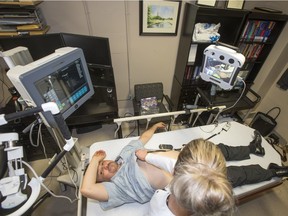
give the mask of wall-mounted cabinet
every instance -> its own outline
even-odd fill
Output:
[[[204,88],[209,88],[209,83],[205,82],[198,77],[201,70],[204,49],[212,43],[209,41],[195,41],[193,35],[195,29],[195,25],[199,23],[216,24],[221,24],[218,32],[220,35],[220,42],[234,46],[239,48],[240,52],[246,56],[246,61],[239,74],[247,84],[248,88],[252,85],[262,66],[286,23],[287,15],[283,14],[276,14],[254,11],[216,8],[201,6],[186,2],[185,7],[184,16],[179,44],[171,94],[171,98],[177,110],[182,110],[185,105],[190,104],[194,104],[197,93],[198,95],[197,87]]]

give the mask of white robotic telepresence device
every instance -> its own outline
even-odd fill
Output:
[[[233,88],[239,72],[242,66],[244,65],[245,59],[244,55],[231,48],[219,45],[210,45],[204,51],[205,60],[203,61],[202,70],[200,73],[200,77],[204,80],[212,83],[217,85],[221,88],[225,90],[229,90]]]

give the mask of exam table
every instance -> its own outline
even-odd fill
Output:
[[[174,148],[181,148],[183,143],[185,144],[194,139],[201,138],[207,139],[207,138],[211,137],[209,140],[215,143],[215,144],[222,143],[232,146],[247,145],[252,141],[254,134],[254,129],[239,123],[231,121],[233,122],[225,122],[221,123],[216,126],[215,124],[190,128],[182,129],[154,134],[150,141],[144,147],[148,149],[158,149],[159,144],[172,144]],[[83,215],[92,216],[125,216],[129,215],[138,216],[143,216],[148,211],[149,203],[144,204],[134,203],[122,205],[122,206],[105,211],[103,211],[97,201],[85,198],[82,207]],[[251,154],[250,159],[241,161],[233,161],[227,162],[227,166],[232,165],[240,166],[241,165],[258,164],[265,168],[272,162],[281,165],[281,160],[279,154],[267,142],[263,137],[262,140],[262,145],[265,149],[266,153],[264,157],[261,157]],[[90,160],[95,151],[102,149],[106,151],[107,156],[106,159],[115,159],[123,147],[128,144],[130,140],[138,139],[138,137],[130,137],[132,138],[117,139],[93,143],[90,148]],[[254,194],[275,186],[281,184],[281,179],[277,178],[274,178],[269,181],[248,185],[238,187],[233,189],[236,198],[240,201]],[[228,130],[222,130],[223,128]]]

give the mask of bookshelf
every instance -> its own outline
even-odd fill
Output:
[[[179,43],[171,94],[171,99],[174,104],[174,109],[181,110],[187,105],[194,105],[199,88],[206,90],[210,90],[211,84],[203,81],[199,76],[202,66],[203,52],[205,48],[211,44],[211,42],[201,41],[194,41],[193,34],[195,30],[195,24],[200,23],[216,24],[220,23],[220,27],[218,32],[220,35],[220,41],[227,44],[238,47],[241,52],[246,56],[246,61],[239,74],[245,81],[249,90],[271,50],[287,21],[287,15],[283,14],[277,14],[267,13],[262,11],[229,9],[201,6],[192,3],[186,2],[185,5],[184,15]],[[239,91],[240,86],[236,86],[231,92]],[[197,105],[205,105],[201,99]],[[230,94],[226,90],[225,94]]]
[[[0,37],[10,36],[27,35],[39,35],[48,33],[49,28],[41,11],[41,10],[36,6],[42,2],[39,1],[21,1],[17,2],[15,1],[11,2],[7,1],[5,2],[1,1],[0,4]]]
[[[207,23],[216,25],[220,23],[219,33],[221,42],[235,46],[237,45],[238,39],[242,29],[241,28],[244,24],[249,11],[241,10],[217,8],[201,6],[190,3],[186,3],[185,6],[184,15],[180,38],[174,76],[172,86],[171,96],[175,109],[182,110],[184,106],[194,104],[197,94],[198,94],[197,87],[208,88],[209,83],[202,81],[198,76],[202,67],[203,50],[211,44],[211,42],[201,41],[194,41],[193,38],[194,28],[196,23]]]
[[[239,39],[238,46],[243,55],[246,57],[246,62],[242,69],[242,73],[247,74],[245,81],[249,84],[253,84],[253,82],[257,76],[261,68],[268,56],[279,36],[287,21],[288,17],[286,14],[276,14],[270,13],[263,11],[252,10],[248,15],[246,21]]]

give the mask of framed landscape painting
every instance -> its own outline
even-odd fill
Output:
[[[140,35],[144,35],[165,36],[176,36],[178,27],[179,18],[181,7],[181,2],[177,1],[148,1],[144,0],[140,2]]]

